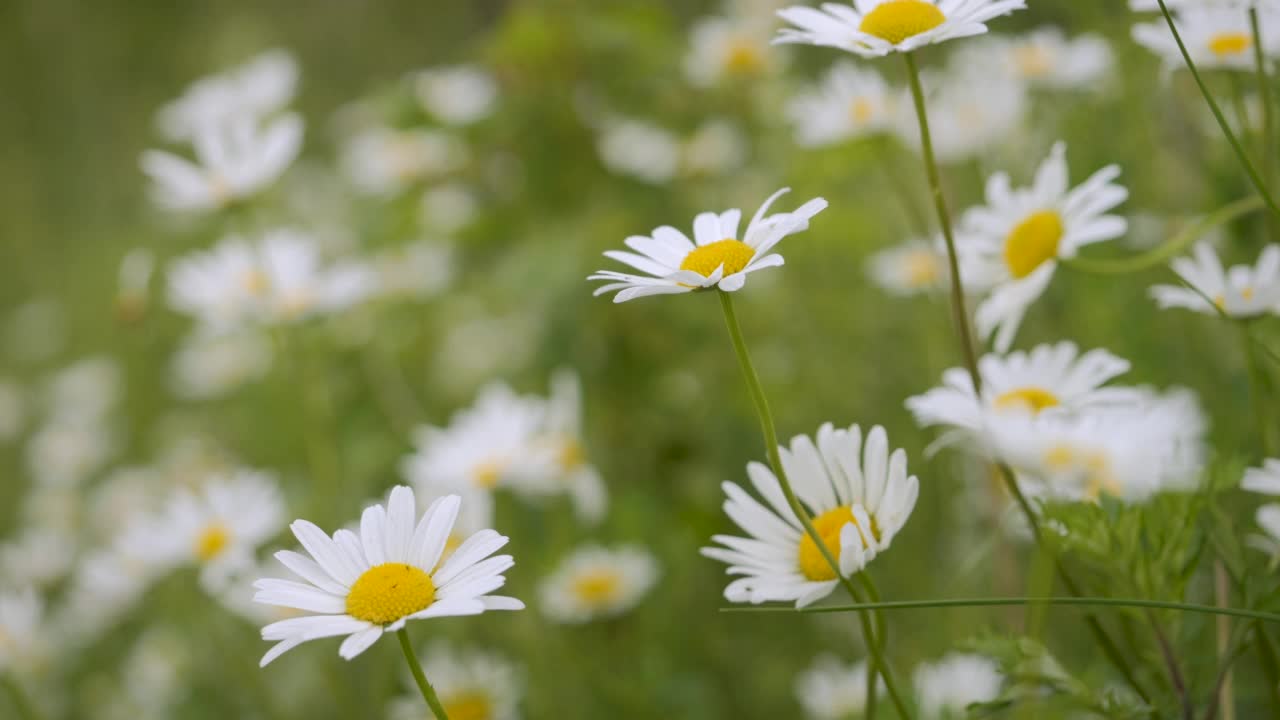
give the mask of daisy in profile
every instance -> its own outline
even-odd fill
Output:
[[[206,212],[221,209],[257,194],[276,181],[293,162],[301,148],[303,125],[301,118],[294,114],[287,114],[264,124],[252,116],[238,116],[223,124],[202,126],[194,136],[195,162],[170,152],[155,150],[144,151],[140,162],[142,170],[152,179],[152,197],[157,205],[169,211]]]
[[[204,127],[225,125],[235,117],[265,117],[282,110],[291,102],[296,92],[298,76],[297,61],[286,51],[278,49],[262,53],[240,66],[219,74],[202,78],[191,85],[180,98],[162,108],[158,116],[159,129],[170,140],[177,142],[192,140]]]
[[[897,124],[900,93],[891,89],[879,74],[872,70],[856,66],[845,60],[833,65],[818,85],[801,93],[788,103],[786,113],[793,126],[797,144],[807,147],[825,147],[865,136],[889,131]]]
[[[918,239],[913,240],[881,251],[871,257],[868,264],[868,274],[871,280],[892,295],[904,297],[944,290],[949,286],[949,270],[945,248],[937,242],[931,243]]]
[[[840,430],[827,423],[819,429],[816,442],[805,435],[793,438],[790,448],[780,447],[784,469],[798,497],[812,517],[813,524],[845,577],[858,573],[879,554],[887,550],[913,510],[918,494],[918,478],[908,475],[905,450],[890,451],[884,428],[874,427],[864,438],[859,425]],[[712,538],[724,547],[706,547],[701,553],[729,565],[729,574],[744,576],[729,583],[724,596],[731,602],[793,601],[799,609],[828,596],[837,585],[836,575],[787,503],[776,476],[761,463],[748,464],[747,473],[763,504],[735,483],[722,483],[727,497],[724,510],[750,537],[719,535]]]
[[[1077,412],[1094,406],[1135,401],[1138,395],[1130,389],[1105,386],[1109,381],[1131,369],[1128,362],[1103,349],[1095,349],[1082,354],[1074,343],[1063,342],[1056,345],[1040,345],[1027,352],[1017,351],[1004,356],[989,354],[979,360],[979,372],[983,385],[982,397],[976,393],[967,370],[953,367],[944,372],[941,386],[907,400],[906,405],[921,427],[942,426],[947,430],[939,442],[945,444],[963,439],[980,439],[990,416],[998,414],[1036,415],[1044,411]]]
[[[595,295],[618,291],[614,298],[617,303],[651,295],[684,293],[716,287],[723,291],[732,292],[741,289],[751,272],[784,264],[783,256],[769,252],[786,236],[806,230],[811,219],[828,206],[822,197],[810,200],[795,211],[766,215],[773,202],[790,189],[785,187],[766,200],[738,240],[742,212],[736,208],[719,214],[712,212],[699,214],[694,220],[694,242],[676,228],[665,226],[654,229],[652,236],[632,236],[626,240],[626,245],[637,252],[607,251],[604,255],[646,273],[651,277],[604,270],[587,278],[608,283],[596,289]]]
[[[1172,269],[1188,286],[1157,285],[1151,288],[1151,295],[1162,309],[1182,308],[1209,315],[1223,314],[1233,318],[1250,318],[1274,312],[1280,307],[1280,245],[1270,243],[1264,248],[1255,265],[1240,265],[1225,269],[1212,245],[1202,241],[1193,249],[1193,258],[1177,258],[1171,264]]]
[[[616,617],[634,609],[657,581],[659,574],[657,562],[651,553],[639,546],[623,546],[612,549],[587,544],[575,550],[541,583],[539,593],[541,610],[549,618],[559,623],[578,624],[600,619]]]
[[[779,53],[770,43],[772,28],[763,18],[747,17],[716,17],[702,18],[694,24],[690,34],[690,48],[684,62],[685,74],[692,85],[706,87],[730,80],[749,80],[758,78],[776,69],[780,63]]]
[[[1007,352],[1030,305],[1042,295],[1056,272],[1059,260],[1073,258],[1083,246],[1121,237],[1128,227],[1124,218],[1106,213],[1127,199],[1128,191],[1113,182],[1121,172],[1117,166],[1107,166],[1075,188],[1070,188],[1065,143],[1058,143],[1038,170],[1031,187],[1014,189],[1007,174],[998,172],[987,181],[986,205],[968,210],[961,220],[968,241],[963,251],[970,254],[977,270],[977,282],[995,288],[976,310],[976,326],[982,338],[995,334],[994,345],[997,352]]]
[[[262,629],[263,640],[278,641],[261,660],[262,667],[304,642],[335,636],[347,636],[338,651],[348,661],[365,651],[385,633],[401,630],[409,620],[480,614],[488,610],[520,610],[525,606],[517,599],[489,594],[505,585],[504,572],[514,564],[510,555],[492,556],[509,539],[488,528],[472,535],[444,563],[439,562],[459,508],[459,496],[438,497],[419,520],[412,489],[400,485],[392,490],[388,504],[371,506],[363,512],[359,533],[341,529],[331,536],[307,520],[296,520],[290,528],[308,554],[282,550],[275,557],[301,579],[260,579],[255,584],[255,602],[305,611],[312,614],[273,623]]]
[[[1243,3],[1231,4],[1221,3],[1216,5],[1200,6],[1190,4],[1178,10],[1173,17],[1189,55],[1198,68],[1245,71],[1251,72],[1255,69],[1254,41],[1248,8]],[[1131,31],[1135,41],[1160,57],[1168,71],[1184,67],[1184,58],[1164,18],[1150,22],[1136,24]],[[1268,58],[1274,58],[1280,45],[1276,22],[1280,17],[1267,7],[1264,11],[1261,24],[1263,52]]]
[[[920,716],[925,720],[956,720],[967,717],[967,707],[972,704],[992,701],[999,697],[1003,683],[1003,678],[995,662],[981,655],[952,653],[932,663],[924,663],[917,667],[914,674],[914,683]]]
[[[867,664],[864,660],[847,665],[834,655],[825,654],[816,658],[812,665],[797,676],[795,686],[796,696],[809,720],[842,720],[862,716],[866,709],[867,697]],[[883,680],[878,680],[879,691],[884,692]]]
[[[834,2],[823,3],[821,10],[795,5],[778,11],[779,17],[796,27],[781,30],[775,42],[832,47],[866,57],[879,57],[898,52],[910,52],[921,47],[987,32],[986,21],[1027,7],[1024,0],[854,0],[851,6]]]
[[[450,720],[518,720],[520,716],[518,708],[523,692],[524,681],[520,669],[506,658],[495,653],[472,650],[457,651],[441,642],[430,647],[422,659],[422,665],[438,694],[442,705]],[[421,697],[410,695],[393,702],[387,716],[388,720],[424,720]]]
[[[1262,467],[1246,469],[1241,486],[1246,491],[1273,496],[1280,496],[1280,459],[1265,459]]]
[[[422,108],[435,118],[449,125],[470,125],[487,117],[492,113],[498,97],[498,87],[493,75],[481,67],[469,65],[452,66],[432,68],[421,71],[413,78],[413,83],[415,94]]]

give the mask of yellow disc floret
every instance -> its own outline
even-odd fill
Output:
[[[1228,57],[1242,54],[1252,47],[1252,38],[1248,33],[1240,32],[1225,32],[1213,35],[1209,40],[1208,47],[1213,54],[1219,57]]]
[[[220,523],[214,523],[203,529],[196,538],[195,549],[196,557],[203,562],[211,561],[223,552],[231,542],[232,534],[226,526]]]
[[[1021,408],[1030,410],[1035,413],[1060,404],[1059,398],[1051,392],[1045,389],[1033,386],[1013,390],[1003,393],[995,398],[994,404],[998,408],[1004,409]]]
[[[745,39],[737,39],[729,43],[724,55],[724,69],[731,74],[741,76],[753,76],[762,73],[765,68],[766,61],[761,48],[758,43]]]
[[[1061,217],[1056,210],[1043,210],[1029,215],[1012,230],[1007,237],[1004,249],[1004,258],[1010,274],[1017,280],[1029,275],[1045,262],[1056,257],[1064,230]]]
[[[572,580],[572,594],[587,607],[600,608],[613,604],[619,598],[622,587],[621,578],[618,572],[605,568],[587,571]]]
[[[843,506],[825,512],[812,519],[812,524],[833,558],[838,562],[841,556],[841,548],[840,537],[842,529],[849,523],[853,523],[857,528],[864,547],[868,544],[865,531],[859,526],[850,506]],[[803,533],[799,545],[798,559],[801,570],[805,577],[813,581],[827,581],[836,579],[836,575],[817,545],[808,534]],[[873,523],[872,532],[873,536],[879,536]]]
[[[936,28],[946,22],[946,17],[935,4],[926,0],[887,0],[865,15],[859,27],[860,31],[896,45],[907,39]]]
[[[403,563],[385,563],[371,568],[363,573],[352,586],[346,600],[346,612],[351,616],[374,624],[385,625],[425,609],[435,601],[435,586],[430,576],[419,568]]]
[[[481,691],[465,691],[443,699],[444,709],[450,720],[490,720],[495,717],[492,703],[487,695]]]
[[[755,250],[747,244],[735,239],[724,239],[697,248],[688,254],[680,265],[680,269],[695,272],[705,277],[709,277],[723,265],[723,275],[727,276],[742,271],[755,255]]]

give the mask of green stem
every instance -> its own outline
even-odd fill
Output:
[[[809,514],[797,497],[785,473],[780,454],[775,425],[767,399],[755,370],[738,321],[730,292],[717,291],[727,328],[757,415],[766,447],[767,458],[790,508],[831,569],[835,577],[855,602],[859,602],[859,594],[852,581],[840,571],[839,563],[813,525]],[[859,618],[873,666],[879,669],[889,695],[903,720],[908,720],[911,716],[897,688],[894,678],[883,658],[867,613],[859,612]]]
[[[1275,457],[1276,451],[1274,446],[1269,407],[1270,387],[1266,374],[1257,356],[1247,322],[1242,321],[1240,324],[1252,395],[1251,402],[1254,407],[1257,430],[1263,454],[1267,457]]]
[[[1230,127],[1220,107],[1212,95],[1189,53],[1164,0],[1157,0],[1164,18],[1187,65],[1202,95],[1245,171],[1270,210],[1280,216],[1280,208],[1271,196],[1266,183],[1250,160],[1242,145]]]
[[[1182,705],[1184,720],[1194,720],[1194,709],[1189,692],[1170,641],[1151,610],[1147,609],[1145,614],[1157,640],[1163,660],[1170,678],[1170,682]]]
[[[1280,663],[1277,659],[1276,651],[1270,640],[1264,625],[1260,621],[1254,623],[1255,639],[1261,662],[1260,663],[1266,680],[1274,716],[1280,717]]]
[[[19,720],[42,720],[43,716],[36,708],[14,678],[8,675],[0,675],[0,685],[4,686],[8,693],[13,705],[16,709]]]
[[[417,657],[412,648],[406,628],[401,628],[397,633],[400,645],[415,681],[418,686],[425,701],[435,716],[436,720],[448,720],[448,716],[435,691],[428,681]]]
[[[1264,178],[1269,185],[1274,179],[1274,160],[1273,155],[1275,144],[1274,111],[1272,107],[1270,82],[1268,74],[1259,14],[1255,5],[1249,11],[1256,75],[1259,97],[1263,113],[1263,136],[1262,141],[1263,165],[1262,172]],[[1274,218],[1269,218],[1268,225],[1272,239],[1276,238]]]
[[[904,53],[912,93],[919,126],[922,149],[931,192],[947,250],[950,281],[950,292],[953,317],[966,364],[976,392],[980,392],[982,384],[977,365],[977,357],[970,327],[954,234],[949,211],[942,186],[940,173],[934,152],[925,100],[917,64],[912,53]]]

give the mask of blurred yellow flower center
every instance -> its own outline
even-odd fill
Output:
[[[381,625],[388,624],[429,607],[435,601],[435,586],[430,576],[419,568],[403,563],[386,563],[372,567],[363,573],[352,586],[346,600],[346,613],[358,619]]]
[[[841,556],[840,534],[844,526],[852,522],[858,530],[864,546],[868,543],[860,528],[850,506],[843,506],[825,512],[812,519],[812,523],[827,549],[838,563]],[[835,573],[817,545],[807,532],[802,535],[799,545],[798,559],[801,570],[805,577],[813,581],[825,581],[837,579]],[[873,535],[876,529],[872,527]]]
[[[994,403],[997,408],[1004,409],[1021,408],[1030,410],[1034,413],[1038,413],[1043,410],[1060,404],[1058,397],[1048,390],[1037,387],[1026,387],[1006,392],[996,397]]]
[[[1050,469],[1056,471],[1064,471],[1068,469],[1073,465],[1076,456],[1075,452],[1070,446],[1064,445],[1056,445],[1049,448],[1045,453],[1043,457],[1044,464]]]
[[[499,462],[490,460],[477,464],[473,470],[473,482],[478,487],[486,489],[492,489],[497,485],[502,475],[503,467]]]
[[[724,58],[724,66],[729,73],[742,76],[750,76],[759,74],[764,70],[765,62],[763,53],[758,45],[748,40],[739,39],[731,42],[726,50]]]
[[[1033,45],[1024,45],[1015,48],[1013,52],[1014,62],[1025,77],[1038,78],[1049,74],[1052,68],[1051,56],[1046,50],[1039,46]]]
[[[479,691],[462,692],[443,701],[444,708],[450,720],[491,720],[494,716],[492,705],[487,695]]]
[[[755,255],[755,250],[745,243],[735,239],[724,239],[697,248],[688,254],[680,265],[680,269],[695,272],[705,277],[709,277],[723,265],[723,275],[727,276],[742,271]]]
[[[875,105],[869,100],[865,98],[858,98],[852,104],[850,110],[850,116],[856,125],[865,125],[871,121],[875,112]]]
[[[231,539],[231,531],[225,526],[218,522],[205,528],[197,537],[195,552],[198,559],[203,562],[207,562],[213,559],[223,552],[229,544]]]
[[[620,594],[622,584],[620,575],[616,571],[609,569],[597,569],[583,573],[572,581],[572,593],[584,604],[591,607],[598,607],[610,604],[616,600]]]
[[[1250,49],[1252,45],[1252,38],[1248,33],[1238,32],[1226,32],[1213,35],[1209,40],[1208,46],[1210,51],[1221,58],[1240,54]]]
[[[265,273],[257,269],[250,269],[243,274],[242,283],[245,290],[252,295],[263,295],[269,290],[270,282]]]
[[[1004,250],[1004,258],[1011,275],[1017,280],[1029,275],[1045,262],[1057,256],[1060,241],[1064,233],[1064,229],[1061,217],[1055,210],[1045,210],[1031,214],[1015,227],[1007,237]]]
[[[938,27],[946,21],[946,17],[936,5],[926,0],[887,0],[865,15],[859,27],[860,31],[894,44],[898,44],[905,40]]]
[[[562,441],[560,445],[558,456],[559,463],[564,470],[574,470],[582,466],[586,463],[586,452],[582,444],[572,437],[565,437]]]
[[[926,287],[938,284],[942,273],[939,258],[931,252],[922,250],[912,253],[906,257],[905,262],[906,277],[908,285],[912,287]]]

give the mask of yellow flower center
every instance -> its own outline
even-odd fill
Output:
[[[1042,47],[1028,44],[1016,47],[1013,52],[1013,58],[1023,77],[1036,78],[1047,76],[1052,68],[1051,54]]]
[[[1004,258],[1011,275],[1017,280],[1029,275],[1045,262],[1057,256],[1060,241],[1064,233],[1064,229],[1061,217],[1055,210],[1045,210],[1031,214],[1015,227],[1007,237],[1004,250]]]
[[[615,570],[602,568],[585,572],[572,581],[572,591],[575,597],[585,605],[589,607],[601,607],[609,605],[616,601],[620,594],[622,585],[620,576]]]
[[[242,284],[245,290],[250,294],[256,296],[264,295],[270,288],[270,280],[261,270],[255,269],[250,269],[244,273],[241,279]]]
[[[195,551],[196,557],[203,562],[211,561],[224,551],[230,543],[232,535],[229,529],[221,523],[216,523],[208,526],[197,536]]]
[[[697,248],[688,254],[680,265],[680,269],[692,271],[709,278],[719,268],[723,265],[724,277],[742,271],[755,255],[755,250],[748,245],[736,239],[724,239]]]
[[[497,461],[489,460],[477,464],[473,470],[473,482],[477,487],[485,489],[493,489],[499,482],[503,472],[503,465]]]
[[[346,612],[351,616],[374,624],[385,625],[430,607],[435,599],[435,586],[430,576],[419,568],[403,563],[386,563],[372,567],[363,573],[352,586],[346,600]]]
[[[571,471],[581,467],[586,463],[586,451],[582,444],[576,439],[572,437],[565,437],[562,441],[559,448],[558,459],[559,463],[564,470]]]
[[[444,708],[450,720],[489,720],[494,717],[493,707],[487,695],[480,691],[465,691],[443,699]]]
[[[1030,410],[1037,414],[1042,410],[1056,406],[1060,404],[1059,398],[1051,392],[1045,389],[1037,387],[1025,387],[1006,392],[996,397],[994,403],[997,408],[1004,409],[1018,408]]]
[[[1074,464],[1076,455],[1075,451],[1069,445],[1056,445],[1049,448],[1045,453],[1043,457],[1044,464],[1051,470],[1060,472],[1068,469]]]
[[[731,74],[741,76],[752,76],[760,74],[764,70],[765,64],[764,54],[758,44],[744,39],[738,39],[731,42],[725,52],[724,59],[724,66],[726,71]]]
[[[850,116],[856,125],[860,126],[868,124],[873,118],[875,113],[875,104],[866,98],[857,98],[852,104],[850,110]]]
[[[859,28],[860,31],[896,45],[909,38],[931,30],[943,24],[947,18],[936,5],[925,0],[888,0],[864,16]]]
[[[1249,286],[1245,286],[1240,292],[1241,296],[1243,300],[1248,301],[1252,300],[1255,292],[1253,288]]]
[[[937,285],[941,278],[942,271],[938,257],[931,252],[922,250],[914,252],[907,256],[904,262],[907,282],[909,286],[917,288]]]
[[[1225,32],[1213,35],[1209,40],[1208,47],[1213,54],[1221,58],[1240,54],[1250,49],[1252,45],[1252,39],[1250,34],[1242,32]]]
[[[812,522],[815,529],[833,558],[838,562],[841,555],[840,537],[842,528],[851,522],[857,527],[864,547],[868,544],[862,528],[860,528],[850,506],[843,506],[825,512],[814,518]],[[813,581],[827,581],[836,579],[835,573],[817,545],[806,531],[802,536],[799,544],[798,559],[801,570],[805,577]],[[879,533],[873,521],[872,534],[878,539]]]

